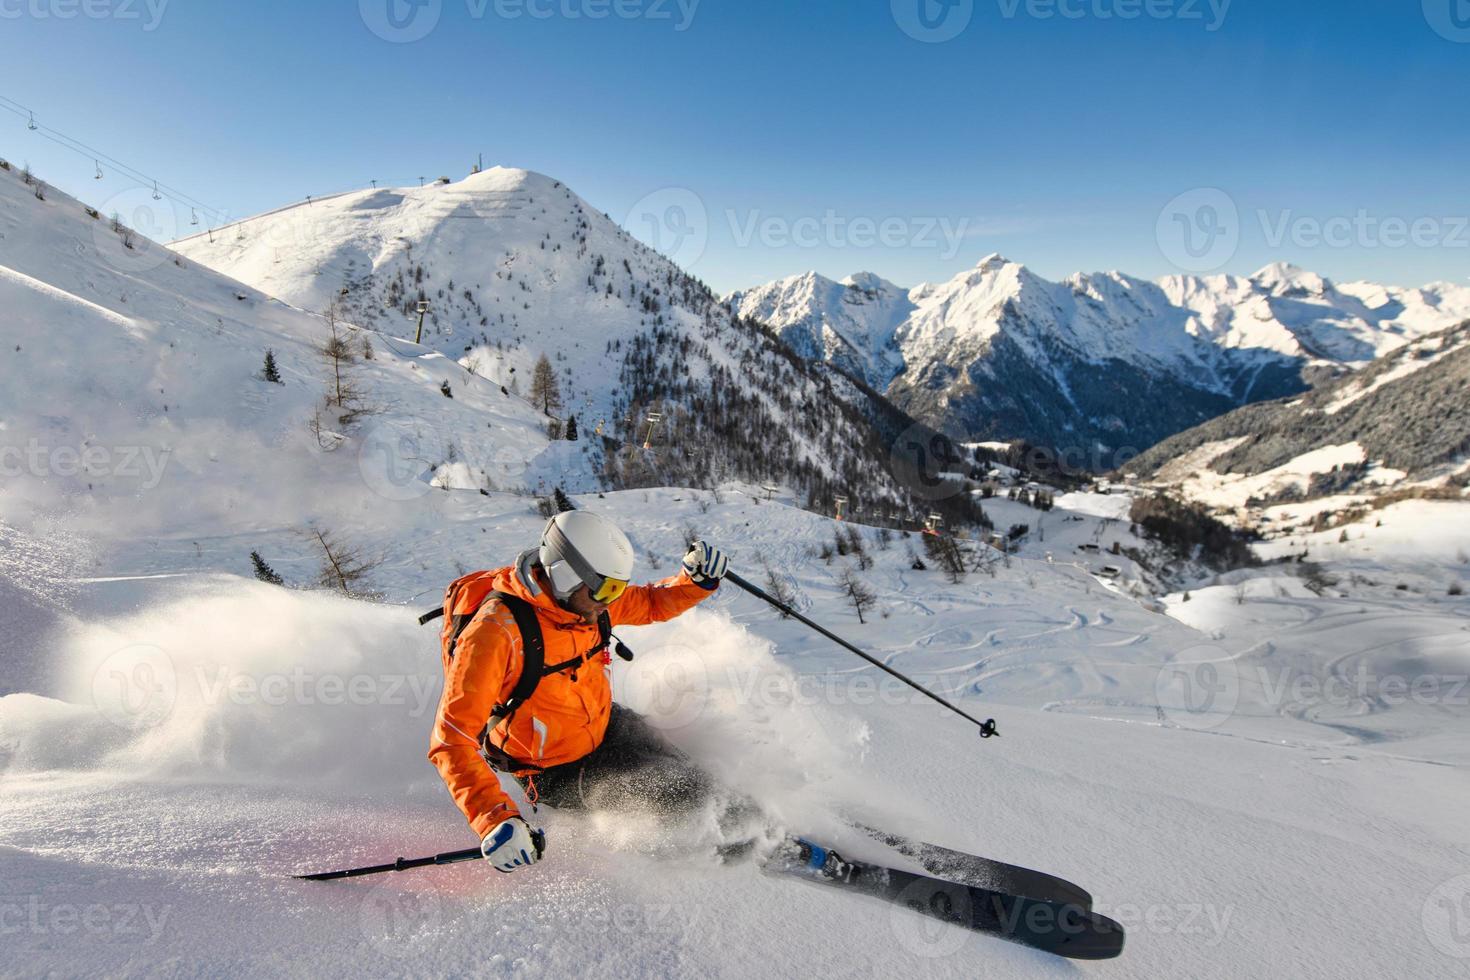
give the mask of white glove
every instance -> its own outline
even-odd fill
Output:
[[[521,817],[512,817],[495,826],[482,840],[482,854],[499,872],[510,872],[520,867],[528,866],[539,860],[544,849],[544,835],[539,831],[532,831]]]
[[[722,552],[702,541],[692,545],[690,550],[683,559],[683,566],[692,581],[704,588],[711,590],[717,587],[721,578],[725,573],[728,559]]]

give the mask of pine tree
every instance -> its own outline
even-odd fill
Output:
[[[257,551],[251,551],[250,556],[254,569],[255,576],[258,580],[275,585],[284,585],[283,578],[267,564]]]
[[[562,407],[559,385],[553,368],[546,355],[542,354],[534,368],[531,389],[531,401],[542,405],[544,414],[549,415]]]
[[[557,512],[561,513],[575,510],[575,507],[566,494],[562,487],[558,486],[554,489],[553,497]]]
[[[568,420],[565,432],[565,439],[569,441],[578,441],[578,429],[575,415],[571,415]]]
[[[278,384],[284,383],[279,374],[277,366],[272,349],[268,348],[265,354],[262,376],[265,381]]]

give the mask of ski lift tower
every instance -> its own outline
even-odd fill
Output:
[[[642,449],[651,449],[651,442],[656,426],[663,419],[663,414],[659,412],[649,412],[647,416],[648,427]]]
[[[425,314],[429,309],[429,303],[425,300],[420,300],[417,304],[418,321],[415,339],[416,345],[421,343],[423,323]]]
[[[770,501],[773,497],[774,493],[779,491],[780,487],[767,484],[769,485],[762,485],[761,489],[765,492],[767,501]]]

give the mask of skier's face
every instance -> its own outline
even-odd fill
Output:
[[[566,605],[572,612],[576,614],[586,623],[591,624],[596,623],[598,618],[608,607],[606,603],[598,602],[591,597],[591,591],[586,585],[582,585],[568,598]]]

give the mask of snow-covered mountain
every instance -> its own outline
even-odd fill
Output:
[[[1470,320],[1455,327],[1408,342],[1356,372],[1324,384],[1300,396],[1246,406],[1171,437],[1129,463],[1126,472],[1179,491],[1206,504],[1247,516],[1276,510],[1310,518],[1323,511],[1343,511],[1407,492],[1458,499],[1470,483]]]
[[[537,409],[431,350],[338,323],[343,349],[339,374],[322,352],[332,327],[320,316],[287,305],[169,251],[48,186],[39,193],[13,169],[0,169],[0,299],[6,343],[0,367],[0,427],[18,454],[0,491],[0,521],[25,522],[65,507],[75,510],[68,527],[84,537],[116,523],[166,539],[169,529],[188,524],[235,528],[279,528],[361,512],[366,504],[419,498],[430,486],[534,490],[565,479],[572,485],[593,486],[596,471],[579,447],[552,444]],[[269,350],[281,382],[261,376]]]
[[[953,435],[974,439],[1021,438],[1063,449],[1138,449],[1244,403],[1300,392],[1319,379],[1360,367],[1389,350],[1470,316],[1470,289],[1446,283],[1410,290],[1359,282],[1341,285],[1288,265],[1271,265],[1252,276],[1171,276],[1154,283],[1120,273],[1078,274],[1056,284],[994,253],[946,283],[920,285],[907,292],[908,314],[898,323],[879,317],[883,330],[851,333],[871,340],[862,353],[868,363],[902,366],[886,390],[897,406]],[[802,286],[831,282],[803,275],[727,297],[732,308],[786,331],[813,324],[841,324],[847,298],[843,291]],[[802,347],[850,370],[849,346]],[[882,311],[897,314],[906,304],[889,289]]]
[[[726,298],[733,310],[771,326],[799,355],[812,360],[823,360],[881,390],[902,367],[902,360],[893,342],[894,333],[914,309],[906,290],[871,273],[858,273],[837,282],[812,272],[776,281],[749,291],[733,293]]]
[[[886,471],[891,446],[914,421],[821,362],[800,358],[762,326],[732,314],[707,288],[550,177],[519,169],[493,168],[456,182],[442,180],[420,188],[358,190],[270,212],[173,243],[177,252],[303,309],[322,310],[334,302],[350,322],[397,336],[414,335],[419,301],[428,301],[423,340],[473,372],[528,394],[533,364],[542,353],[552,359],[565,405],[557,414],[578,416],[580,430],[606,436],[593,449],[608,485],[711,485],[731,477],[782,483],[817,501],[852,493],[873,501],[899,501],[903,491]],[[649,439],[651,410],[663,415]]]

